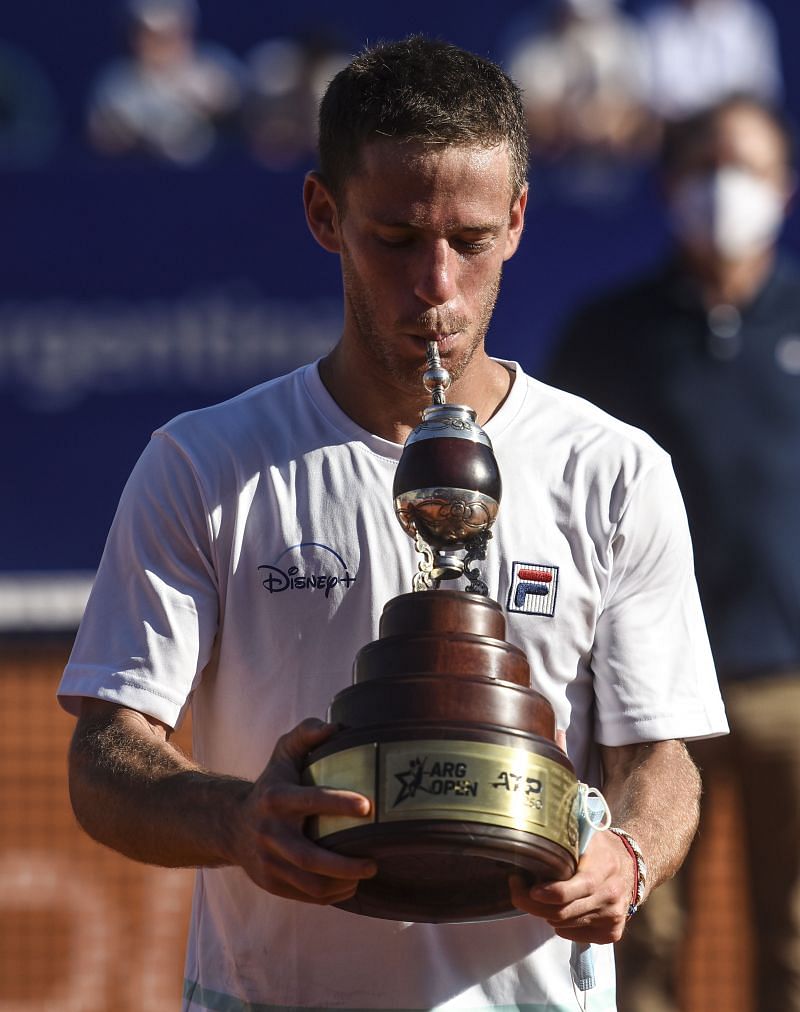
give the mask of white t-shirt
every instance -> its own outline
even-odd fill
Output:
[[[380,610],[391,597],[408,591],[420,557],[393,515],[391,487],[401,447],[361,430],[337,407],[312,364],[219,405],[181,416],[155,433],[126,486],[60,693],[61,704],[74,711],[78,695],[105,698],[176,725],[191,704],[195,759],[212,770],[253,779],[260,773],[278,736],[307,716],[324,716],[332,695],[350,683],[354,653],[377,636]],[[487,426],[504,480],[502,505],[481,573],[507,614],[507,639],[526,650],[535,687],[550,699],[579,777],[597,782],[598,764],[593,741],[608,745],[724,733],[726,725],[698,600],[685,515],[668,458],[649,438],[580,400],[526,377],[519,368],[508,399]],[[523,916],[489,923],[434,925],[382,921],[274,897],[256,887],[240,868],[198,870],[187,961],[185,1010],[303,1008],[402,1009],[515,1007],[552,1012],[576,1008],[568,965],[570,947],[537,918]],[[615,1008],[612,946],[595,947],[598,978],[592,1009]],[[548,595],[528,593],[526,569],[550,573]]]

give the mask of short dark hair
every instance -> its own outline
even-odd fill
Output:
[[[680,172],[691,149],[708,136],[720,118],[729,112],[740,108],[755,111],[771,123],[784,145],[787,165],[790,169],[796,161],[796,138],[794,125],[785,113],[777,106],[756,96],[746,93],[738,93],[729,96],[714,104],[686,118],[667,125],[664,132],[660,155],[660,169],[665,176],[673,176]]]
[[[319,171],[337,199],[341,197],[346,179],[357,172],[363,144],[381,137],[422,142],[433,145],[472,145],[489,148],[506,142],[509,150],[513,196],[523,191],[527,180],[528,146],[525,118],[519,89],[496,64],[453,45],[413,35],[399,42],[379,44],[363,51],[332,80],[322,100],[319,115]]]

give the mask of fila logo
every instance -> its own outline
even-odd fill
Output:
[[[507,607],[508,612],[514,612],[552,617],[554,615],[557,592],[558,574],[558,567],[526,562],[514,562],[512,566],[512,576]]]

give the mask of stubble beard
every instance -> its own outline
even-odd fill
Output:
[[[413,362],[398,354],[389,337],[382,333],[376,323],[378,316],[377,301],[357,272],[347,251],[342,249],[341,258],[345,297],[354,326],[355,336],[363,352],[374,360],[379,370],[411,394],[425,396],[422,376],[426,368],[425,351],[421,348],[419,362]],[[477,352],[482,346],[491,321],[500,286],[501,275],[499,274],[486,286],[479,304],[479,310],[468,345],[456,352],[446,353],[442,356],[442,362],[455,382],[463,376]],[[413,333],[423,331],[450,333],[467,331],[470,326],[469,319],[444,311],[431,309],[412,319],[399,321],[401,330]]]

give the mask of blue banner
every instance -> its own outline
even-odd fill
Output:
[[[261,134],[244,143],[222,131],[215,150],[195,165],[143,156],[114,157],[91,144],[89,109],[102,69],[126,50],[122,20],[104,2],[85,0],[79,8],[54,2],[8,8],[0,28],[0,82],[13,101],[5,135],[0,122],[0,172],[3,243],[0,249],[0,418],[6,491],[0,500],[0,629],[73,626],[126,477],[153,429],[177,413],[219,400],[325,353],[340,333],[341,305],[338,261],[315,246],[305,226],[301,200],[302,179],[314,156],[300,144],[281,165]],[[666,241],[656,186],[645,166],[630,167],[613,176],[584,173],[567,194],[562,171],[534,164],[527,230],[520,253],[509,263],[489,341],[491,353],[518,360],[535,372],[565,315],[590,291],[627,276],[658,257]],[[519,25],[532,16],[528,4],[512,3],[500,12],[475,3],[407,4],[395,11],[353,2],[338,7],[339,23],[328,34],[349,51],[369,40],[423,30],[502,59]],[[303,11],[265,12],[262,5],[210,2],[201,5],[199,31],[241,61],[256,43],[271,37],[303,37],[328,8],[311,2]],[[794,8],[772,6],[789,35],[800,19]],[[583,199],[581,188],[606,187],[600,200]],[[790,97],[794,67],[785,69]]]

